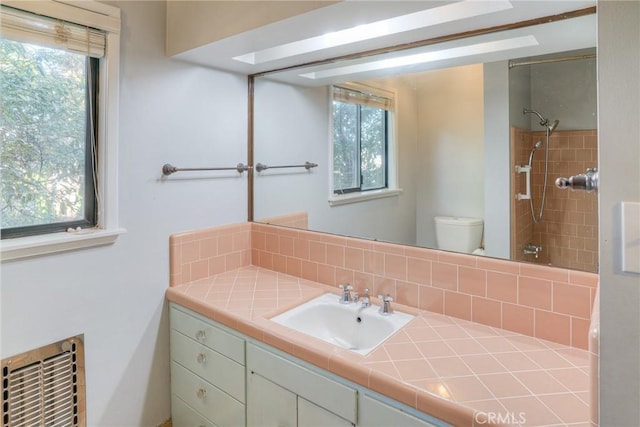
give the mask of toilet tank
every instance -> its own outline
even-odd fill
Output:
[[[435,222],[437,249],[466,253],[471,253],[481,246],[483,227],[483,220],[478,218],[452,217],[438,216],[434,218]]]

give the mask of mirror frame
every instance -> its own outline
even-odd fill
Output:
[[[590,15],[596,13],[596,6],[593,6],[560,14],[538,18],[458,33],[397,45],[369,50],[357,53],[329,58],[324,60],[316,61],[256,73],[248,76],[248,87],[247,162],[249,168],[247,172],[248,181],[247,208],[247,220],[254,223],[254,140],[254,111],[255,79],[267,75],[297,68],[323,65],[345,60],[355,59],[420,47],[470,37],[554,22]],[[308,230],[322,233],[322,231]]]

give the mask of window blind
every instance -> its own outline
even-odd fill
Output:
[[[106,33],[92,28],[26,12],[1,5],[0,12],[0,36],[17,41],[37,44],[54,48],[63,49],[101,59],[105,55]]]
[[[393,99],[383,97],[373,94],[355,90],[337,86],[333,86],[333,99],[336,101],[361,105],[383,109],[389,111],[393,111],[394,107]]]

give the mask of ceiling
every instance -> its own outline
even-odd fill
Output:
[[[414,0],[410,1],[344,1],[249,31],[175,55],[176,58],[206,66],[244,74],[254,74],[366,51],[475,30],[550,16],[595,6],[595,0],[544,1],[536,0],[476,0],[454,1]],[[401,54],[427,54],[447,57],[421,66],[414,65],[405,71],[417,71],[476,62],[478,53],[466,50],[465,45],[474,45],[481,50],[491,50],[499,41],[508,38],[524,43],[525,47],[502,46],[500,51],[488,54],[490,60],[531,56],[553,52],[595,47],[595,14],[586,16],[505,32],[488,34],[405,51]],[[376,37],[345,44],[326,44],[327,34],[382,20],[395,24],[399,33],[373,28]],[[286,81],[309,85],[325,85],[336,78],[300,78],[298,73],[280,75]],[[361,73],[352,77],[357,79],[390,75],[390,70],[378,70],[374,73]],[[350,65],[356,65],[371,59],[351,60]],[[330,64],[306,72],[328,70]],[[245,55],[247,62],[233,59]],[[403,16],[415,19],[406,21],[399,21]],[[311,45],[315,50],[298,50]],[[528,36],[535,37],[535,45],[531,40]],[[385,59],[390,59],[391,54],[386,54]]]

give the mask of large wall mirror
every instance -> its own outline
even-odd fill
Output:
[[[594,9],[582,9],[561,18],[510,25],[498,31],[480,31],[361,56],[357,55],[253,76],[253,161],[270,167],[253,173],[253,220],[343,235],[545,264],[597,273],[597,194],[558,189],[554,184],[555,179],[579,174],[597,166],[597,141],[596,18]],[[535,7],[544,8],[547,2],[530,2]],[[275,167],[304,165],[308,167]]]

